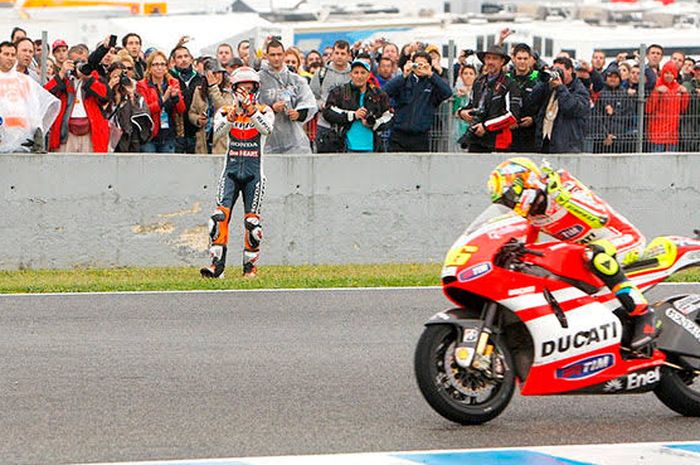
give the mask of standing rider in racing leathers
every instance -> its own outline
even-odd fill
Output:
[[[233,72],[231,78],[235,101],[234,106],[224,106],[217,112],[214,122],[214,140],[222,133],[228,133],[228,149],[224,169],[219,183],[216,211],[212,214],[209,223],[211,265],[200,270],[201,276],[209,278],[222,278],[224,272],[228,239],[228,229],[232,209],[239,194],[242,193],[244,205],[245,242],[243,256],[243,274],[247,277],[255,277],[257,272],[256,263],[259,256],[259,248],[262,236],[260,209],[266,181],[262,167],[262,153],[266,137],[271,133],[274,122],[274,114],[270,108],[257,103],[257,96],[259,88],[259,77],[253,69],[248,67],[241,67]]]
[[[645,246],[645,238],[630,222],[568,172],[563,170],[554,171],[545,163],[540,169],[528,158],[512,158],[498,165],[490,175],[488,186],[493,202],[507,206],[534,226],[525,243],[532,243],[536,241],[540,230],[559,240],[587,245],[584,257],[595,274],[611,289],[631,318],[632,329],[628,344],[631,351],[636,352],[649,347],[656,334],[656,324],[654,314],[640,290],[625,276],[620,265],[637,261]]]

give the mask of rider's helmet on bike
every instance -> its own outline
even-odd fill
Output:
[[[501,163],[491,172],[488,182],[488,186],[492,202],[500,204],[512,209],[516,213],[524,218],[532,214],[542,214],[546,206],[546,184],[543,180],[543,173],[533,161],[524,157],[515,157]]]

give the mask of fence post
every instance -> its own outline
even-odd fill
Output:
[[[646,53],[646,44],[640,44],[639,55],[640,77],[637,94],[638,96],[637,108],[638,118],[638,128],[636,153],[642,153],[644,148],[645,120],[645,93],[646,77],[645,73],[646,69],[645,57]]]
[[[47,56],[51,49],[50,45],[48,43],[48,33],[45,29],[42,33],[42,50],[40,68],[40,81],[42,86],[46,85],[47,79]]]
[[[447,147],[448,152],[456,152],[456,141],[454,140],[453,133],[455,121],[452,112],[452,102],[454,98],[454,95],[447,100],[448,109],[447,138],[448,142]],[[447,72],[449,84],[452,89],[454,80],[454,66],[456,51],[456,45],[454,40],[450,39],[448,43],[448,72]]]

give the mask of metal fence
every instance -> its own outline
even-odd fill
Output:
[[[622,91],[603,91],[593,106],[588,121],[584,150],[596,153],[614,153],[637,152],[640,145],[644,152],[685,151],[698,151],[700,147],[700,93],[679,93],[671,95],[654,91],[645,100],[642,105],[638,105],[638,97]],[[642,132],[639,131],[640,118],[643,118]]]
[[[631,95],[625,91],[602,91],[595,103],[591,104],[590,115],[587,120],[584,144],[584,152],[593,153],[633,153],[639,151],[640,146],[643,152],[656,152],[673,151],[696,152],[700,151],[700,89],[686,93],[671,95],[660,94],[656,91],[640,102],[638,95]],[[462,151],[457,142],[459,138],[459,121],[453,114],[453,100],[450,99],[442,103],[435,115],[435,122],[429,134],[431,152],[457,152]],[[640,134],[640,117],[643,125]]]

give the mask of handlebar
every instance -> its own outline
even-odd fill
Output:
[[[499,266],[506,266],[517,261],[520,262],[520,259],[523,255],[528,254],[541,257],[544,256],[544,253],[536,250],[528,249],[525,244],[513,238],[501,247],[495,259],[495,263]]]

